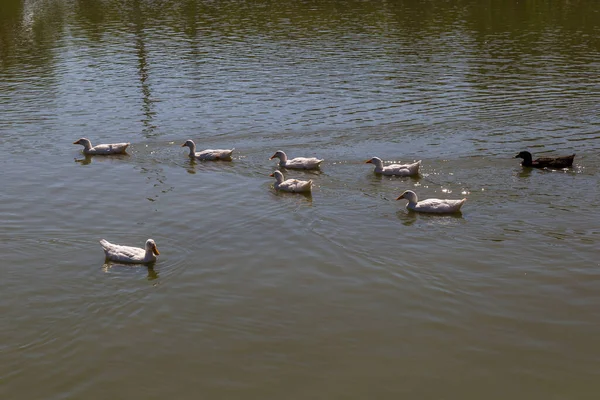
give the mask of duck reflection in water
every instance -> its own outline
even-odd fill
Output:
[[[427,224],[444,225],[448,225],[464,220],[464,218],[461,212],[448,214],[425,214],[417,212],[412,210],[398,210],[396,214],[401,223],[406,226],[410,226],[416,223],[417,221],[424,222]]]
[[[113,155],[109,157],[97,157],[98,162],[114,162],[114,160],[124,160],[131,156],[127,153],[123,154]],[[74,161],[82,165],[89,165],[95,157],[93,155],[85,154],[84,153],[84,157],[79,159],[75,157]]]
[[[225,160],[221,160],[224,162],[207,162],[199,161],[198,159],[190,157],[182,165],[186,170],[190,174],[195,174],[199,172],[206,171],[235,171],[236,166],[232,163]]]
[[[188,162],[188,166],[186,167],[186,171],[190,174],[196,174],[196,171],[195,166],[197,163],[194,158],[189,158]]]
[[[302,192],[298,193],[284,192],[276,190],[272,188],[272,193],[276,196],[282,198],[288,199],[295,202],[302,203],[307,203],[311,206],[313,200],[311,192]]]
[[[521,168],[517,175],[520,178],[529,178],[532,174],[533,169],[531,168]]]
[[[106,261],[102,266],[102,270],[106,273],[114,273],[118,274],[133,273],[139,273],[146,269],[147,271],[147,280],[152,281],[158,279],[159,275],[154,268],[155,263],[143,264],[129,264],[115,263],[110,261]]]
[[[79,163],[82,165],[87,165],[91,163],[93,157],[90,155],[84,155],[84,158],[80,159],[75,158],[75,162]]]

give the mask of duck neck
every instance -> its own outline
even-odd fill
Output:
[[[153,252],[152,253],[152,249],[146,249],[146,254],[144,255],[144,259],[151,261],[156,259]]]
[[[279,156],[280,162],[279,161],[280,166],[284,166],[286,163],[288,159],[286,154],[285,153],[281,153]]]
[[[405,198],[408,202],[408,207],[412,207],[411,208],[416,206],[418,202],[418,198],[415,193],[414,195],[412,193],[407,196],[405,194]]]
[[[87,140],[88,141],[83,141],[84,150],[87,151],[89,151],[93,146],[91,145],[91,141]]]
[[[523,160],[522,165],[525,166],[531,166],[532,164],[532,156],[530,153],[526,153],[522,155]]]
[[[376,159],[371,162],[375,165],[375,170],[380,172],[381,171],[383,170],[383,161],[379,159]]]
[[[195,143],[190,143],[192,144],[188,145],[189,151],[189,157],[195,157],[195,153],[196,147]]]
[[[156,258],[155,256],[152,248],[146,249],[145,250],[145,260],[155,260]]]

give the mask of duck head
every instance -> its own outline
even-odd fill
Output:
[[[522,158],[524,161],[522,163],[523,166],[531,166],[532,164],[532,156],[530,152],[526,151],[522,151],[516,155],[515,158]]]
[[[271,160],[275,158],[279,158],[281,162],[283,162],[287,161],[287,157],[285,153],[283,151],[279,150],[277,151],[276,151],[274,155],[270,157],[270,161]]]
[[[532,159],[532,156],[530,152],[526,151],[521,151],[514,157],[517,158],[521,158],[525,160],[530,159]]]
[[[416,193],[410,190],[406,190],[395,200],[398,200],[405,199],[409,201],[409,203],[414,204],[418,202],[418,199]]]
[[[92,148],[92,145],[90,140],[86,138],[80,138],[80,139],[72,143],[74,144],[78,144],[83,145],[85,149],[89,149]]]
[[[186,142],[182,144],[181,147],[184,147],[195,148],[195,143],[190,139],[189,139],[185,141]]]
[[[147,254],[149,253],[153,254],[157,256],[160,255],[155,242],[153,239],[148,239],[145,244],[145,250]]]
[[[180,146],[183,147],[188,147],[190,150],[190,154],[189,152],[190,157],[193,157],[195,152],[196,146],[194,142],[190,139],[188,139]]]
[[[284,181],[284,177],[282,173],[280,171],[276,170],[271,174],[268,176],[272,177],[276,177],[275,178],[278,184]]]
[[[380,168],[383,166],[383,162],[380,158],[376,157],[374,157],[369,160],[365,161],[365,163],[369,163],[373,164],[377,167]]]

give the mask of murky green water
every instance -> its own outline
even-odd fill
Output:
[[[600,7],[596,1],[314,1],[190,1],[3,0],[0,6],[0,288],[0,399],[195,399],[199,398],[322,399],[596,399],[600,390],[599,158],[600,138]],[[321,173],[287,171],[288,177],[314,180],[313,196],[275,194],[270,176],[276,164],[268,159],[279,148],[294,156],[314,156],[325,159]],[[162,254],[153,268],[106,265],[98,239],[139,247],[152,236]],[[406,188],[426,197],[469,198],[461,215],[431,216],[411,214],[395,198]],[[525,148],[537,155],[577,154],[574,169],[566,171],[523,171],[513,156]],[[377,178],[363,161],[374,156],[401,162],[423,160],[420,178]],[[237,148],[233,163],[190,163],[180,145],[190,137],[202,148]],[[129,156],[85,158],[73,141],[88,136],[94,143],[131,142]]]

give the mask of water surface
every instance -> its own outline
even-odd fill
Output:
[[[600,266],[598,259],[600,117],[599,10],[596,2],[401,1],[397,2],[186,1],[6,0],[0,9],[0,242],[2,282],[0,293],[0,397],[15,399],[289,398],[331,398],[595,399],[599,390]],[[312,197],[274,192],[270,156],[279,148],[293,156],[314,156],[326,159],[320,172],[287,171],[285,176],[315,181]],[[98,239],[140,247],[148,237],[155,239],[162,256],[151,268],[105,264]],[[409,213],[395,197],[408,188],[423,197],[468,198],[461,215],[432,216]],[[577,154],[574,168],[565,171],[523,170],[513,155],[526,148],[536,155]],[[422,174],[415,178],[377,177],[365,160],[374,156],[399,163],[422,159]],[[190,137],[202,148],[237,148],[233,162],[190,162],[180,144]],[[86,158],[72,142],[83,136],[95,143],[132,142],[127,156]]]

